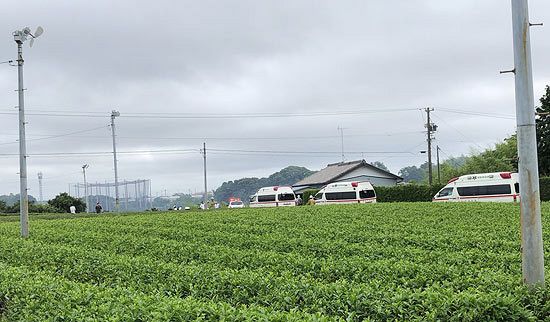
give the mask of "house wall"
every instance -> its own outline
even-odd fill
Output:
[[[346,181],[368,181],[375,186],[393,186],[397,184],[397,179],[393,178],[382,172],[375,169],[370,168],[366,167],[361,167],[347,174],[342,177],[335,180],[339,182]]]

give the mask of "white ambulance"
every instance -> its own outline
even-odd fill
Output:
[[[294,193],[291,187],[287,186],[273,186],[269,187],[264,187],[259,189],[255,195],[251,196],[250,203],[250,207],[271,207],[292,206],[296,206],[296,198]]]
[[[443,188],[433,197],[432,201],[437,202],[469,202],[473,201],[482,202],[515,202],[519,201],[519,189],[518,174],[510,172],[501,172],[499,173],[489,173],[464,175],[450,180],[447,185]]]
[[[315,195],[315,203],[320,205],[335,204],[367,203],[376,203],[376,193],[371,183],[367,181],[364,182],[337,182],[328,184]]]

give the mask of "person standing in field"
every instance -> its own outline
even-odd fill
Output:
[[[76,207],[73,205],[71,205],[69,209],[71,214],[76,214]]]
[[[303,203],[303,201],[300,196],[301,195],[297,195],[296,200],[296,206],[301,206]]]
[[[102,207],[100,203],[98,201],[95,207],[96,213],[99,214],[101,213],[102,209]]]
[[[208,209],[214,209],[215,207],[215,202],[214,197],[211,197],[211,198],[207,206],[208,206]]]
[[[308,203],[307,201],[307,205],[315,205],[315,200],[313,196],[311,195],[309,198]]]

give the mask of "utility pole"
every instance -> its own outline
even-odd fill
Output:
[[[340,126],[337,127],[339,128],[337,128],[340,133],[341,139],[341,151],[342,163],[345,162],[344,147],[344,128]]]
[[[89,166],[88,164],[84,164],[82,167],[83,172],[84,184],[84,188],[86,208],[86,213],[89,213],[89,202],[86,177],[86,170]]]
[[[116,144],[115,122],[115,118],[120,116],[119,112],[115,110],[113,110],[111,114],[111,125],[112,133],[113,151],[114,163],[115,185],[115,211],[119,213],[119,202],[118,171],[117,165]]]
[[[203,145],[202,154],[203,154],[204,170],[204,194],[203,201],[204,199],[204,204],[205,210],[207,207],[207,200],[208,202],[207,196],[208,192],[207,185],[207,176],[206,157],[206,144],[204,141]]]
[[[433,179],[432,181],[433,176],[432,171],[432,155],[431,142],[433,138],[432,137],[432,132],[435,132],[438,126],[432,123],[431,124],[430,113],[431,112],[435,109],[427,107],[429,108],[425,108],[425,112],[427,113],[427,123],[425,126],[427,129],[427,140],[428,146],[427,150],[428,158],[428,178],[429,184],[431,187]]]
[[[17,43],[18,53],[17,59],[18,71],[18,92],[19,128],[19,157],[20,169],[19,173],[20,177],[20,226],[21,236],[27,238],[29,233],[28,220],[28,193],[27,180],[26,143],[25,126],[24,97],[23,74],[23,67],[24,61],[22,51],[22,44],[26,39],[26,35],[24,31],[16,31],[13,33],[15,42]]]
[[[535,113],[531,59],[530,36],[529,29],[531,25],[529,21],[527,0],[511,0],[513,29],[515,88],[517,135],[520,196],[522,263],[523,282],[528,285],[544,285],[544,255],[542,235],[541,212],[535,121]]]
[[[43,173],[41,172],[38,173],[39,187],[39,200],[40,204],[43,204]]]
[[[439,185],[441,184],[440,169],[440,164],[439,153],[440,149],[438,145],[436,145],[436,150],[437,166],[438,183]]]

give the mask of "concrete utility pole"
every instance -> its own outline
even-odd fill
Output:
[[[428,146],[427,150],[428,158],[428,178],[429,184],[431,187],[433,179],[432,181],[433,176],[432,171],[432,155],[431,142],[433,138],[432,137],[432,132],[436,131],[437,127],[436,125],[431,123],[430,115],[430,111],[431,112],[435,110],[432,108],[425,108],[425,110],[427,114],[427,122],[426,126],[427,130],[427,140]]]
[[[203,145],[202,154],[203,154],[204,170],[204,197],[203,197],[205,209],[206,209],[207,205],[208,198],[207,197],[208,193],[207,184],[207,175],[206,156],[206,144],[204,141]]]
[[[26,153],[25,126],[24,97],[23,74],[23,65],[24,63],[22,51],[22,45],[26,38],[24,31],[15,31],[13,34],[18,50],[17,62],[18,68],[18,97],[19,105],[18,103],[19,117],[19,153],[20,169],[19,173],[20,177],[20,226],[21,236],[25,238],[28,237],[29,232],[28,221],[28,193]]]
[[[116,139],[115,126],[115,122],[114,122],[116,117],[120,116],[119,112],[115,110],[113,110],[111,114],[111,127],[112,131],[113,151],[114,163],[115,185],[115,211],[119,213],[119,202],[118,171],[117,163],[116,146]]]
[[[23,67],[24,61],[22,51],[22,44],[31,36],[30,45],[32,47],[35,38],[39,37],[43,32],[43,28],[39,26],[33,34],[27,26],[22,30],[13,31],[14,40],[17,44],[18,52],[17,60],[18,66],[18,93],[19,127],[19,136],[20,182],[20,214],[21,236],[25,238],[28,237],[29,232],[28,223],[28,191],[26,153],[25,117],[24,108],[24,96],[23,75]]]
[[[43,173],[41,172],[38,173],[39,187],[39,200],[40,204],[43,204]]]
[[[440,167],[440,162],[439,153],[440,149],[438,145],[436,145],[436,150],[437,166],[438,184],[441,184]]]
[[[344,147],[344,128],[340,126],[337,127],[339,128],[337,128],[340,133],[341,139],[341,152],[342,162],[345,162]]]
[[[530,37],[529,29],[531,25],[528,16],[528,0],[511,0],[512,10],[514,57],[516,111],[519,179],[520,194],[522,264],[523,282],[528,285],[544,285],[544,256],[542,235],[541,212],[535,121],[535,112],[533,86],[531,58]]]
[[[86,208],[86,213],[90,213],[89,206],[88,189],[86,177],[86,169],[90,166],[87,164],[82,165],[84,184],[84,188]]]

